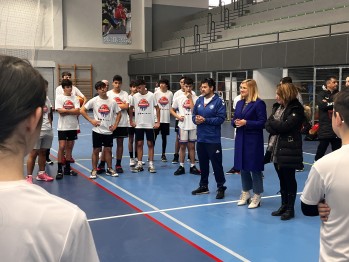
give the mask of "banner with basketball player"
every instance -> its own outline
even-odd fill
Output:
[[[131,36],[131,0],[102,0],[102,38],[104,44],[128,45],[132,43]]]

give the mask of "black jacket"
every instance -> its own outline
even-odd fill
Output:
[[[331,93],[331,91],[327,90],[323,90],[318,94],[317,98],[317,102],[319,113],[319,123],[318,138],[320,139],[333,138],[337,138],[337,137],[332,128],[332,124],[333,102],[333,98],[336,93],[338,93],[337,89]]]
[[[273,116],[275,112],[280,106],[280,104],[276,103],[273,105],[272,114],[268,119],[265,125],[266,130],[270,133],[269,139],[271,135],[279,135],[276,144],[276,150],[274,150],[277,163],[280,167],[286,167],[290,168],[301,169],[303,166],[302,161],[303,163],[302,141],[301,130],[302,124],[305,120],[304,108],[298,100],[299,99],[291,100],[282,114],[281,121],[275,120]]]

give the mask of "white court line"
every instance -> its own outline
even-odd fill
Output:
[[[210,238],[196,230],[192,228],[180,221],[169,215],[168,214],[147,202],[133,194],[121,187],[115,184],[103,177],[99,176],[99,180],[100,179],[104,180],[107,183],[123,192],[133,198],[145,205],[151,208],[156,212],[161,214],[184,228],[200,237],[219,248],[223,250],[237,258],[242,261],[249,262],[250,260],[240,255],[232,250]],[[87,171],[91,171],[88,168],[78,163],[74,163]],[[95,219],[90,219],[87,221],[94,221],[98,221]],[[100,217],[99,220],[103,220]],[[56,152],[58,151],[52,150]]]

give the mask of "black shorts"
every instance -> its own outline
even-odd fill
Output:
[[[101,148],[102,146],[107,147],[112,147],[113,145],[113,135],[111,134],[101,134],[93,131],[92,134],[93,149],[94,148]]]
[[[128,136],[128,127],[120,127],[116,128],[113,132],[113,138],[127,138]]]
[[[134,136],[135,134],[135,127],[128,127],[128,135]]]
[[[135,137],[136,141],[144,141],[144,134],[146,134],[146,137],[147,141],[151,141],[154,142],[155,140],[155,136],[154,129],[136,128],[135,129]]]
[[[179,129],[178,125],[179,121],[179,120],[176,119],[175,122],[175,131],[178,135]]]
[[[162,135],[166,135],[166,136],[170,134],[170,124],[168,123],[160,123],[160,125],[158,129],[154,129],[156,135],[158,135],[160,132],[160,130]]]
[[[63,131],[58,131],[58,140],[64,140],[68,141],[77,140],[77,130],[65,130]]]

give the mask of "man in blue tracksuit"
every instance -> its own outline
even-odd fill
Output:
[[[201,178],[199,187],[191,193],[194,195],[205,194],[209,193],[208,185],[209,167],[209,161],[211,161],[217,185],[217,192],[216,199],[223,199],[226,188],[224,185],[225,179],[222,163],[221,129],[221,124],[225,121],[226,113],[226,109],[224,101],[215,93],[215,81],[211,78],[207,78],[201,82],[201,95],[197,100],[193,109],[192,119],[197,126],[197,151],[201,173]]]

